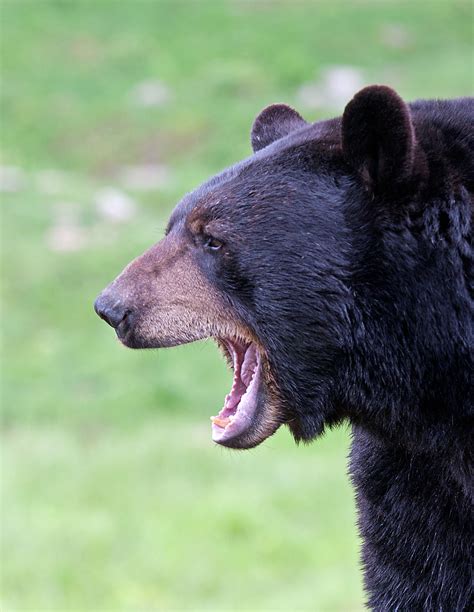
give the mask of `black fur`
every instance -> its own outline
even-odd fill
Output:
[[[225,255],[203,263],[207,274],[266,346],[282,398],[285,419],[297,440],[308,441],[346,418],[354,425],[350,469],[357,495],[366,585],[372,610],[428,610],[457,611],[473,609],[472,549],[474,540],[473,491],[473,272],[472,225],[474,182],[474,102],[471,98],[449,101],[421,101],[407,105],[388,87],[371,87],[359,93],[346,109],[343,118],[308,125],[291,109],[280,106],[259,116],[251,135],[256,154],[206,183],[177,206],[170,227],[198,207],[227,246]]]
[[[277,140],[307,125],[306,121],[292,108],[284,104],[274,104],[265,108],[257,117],[254,122],[251,132],[251,142],[253,150],[256,152]]]

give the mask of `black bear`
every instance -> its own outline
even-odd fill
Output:
[[[285,423],[297,441],[309,441],[346,419],[354,432],[349,471],[356,489],[368,605],[375,610],[439,610],[447,612],[473,609],[474,484],[473,479],[473,323],[474,289],[472,231],[474,188],[474,99],[406,103],[387,86],[370,86],[355,94],[340,118],[310,124],[285,104],[266,107],[254,122],[251,137],[254,154],[219,174],[188,195],[174,209],[163,240],[131,263],[101,294],[94,305],[99,315],[114,327],[122,343],[133,348],[166,347],[213,337],[233,368],[233,385],[219,414],[212,418],[213,440],[231,448],[248,448],[260,443]]]

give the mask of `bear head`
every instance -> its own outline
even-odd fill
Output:
[[[253,155],[217,175],[181,200],[171,215],[164,239],[131,263],[101,294],[94,305],[99,315],[110,323],[125,346],[136,348],[168,347],[213,337],[233,368],[233,385],[219,414],[211,420],[214,441],[233,448],[254,447],[286,423],[297,440],[309,441],[329,426],[349,417],[356,421],[370,416],[374,425],[403,420],[399,408],[430,392],[424,386],[436,383],[439,373],[429,376],[421,362],[433,348],[449,356],[458,327],[441,321],[442,301],[452,299],[451,271],[433,255],[433,224],[426,231],[426,199],[433,198],[427,153],[418,143],[410,107],[391,89],[384,86],[369,86],[355,95],[340,118],[309,124],[294,110],[285,105],[273,105],[263,110],[254,122],[251,135]],[[447,369],[456,366],[447,356]]]

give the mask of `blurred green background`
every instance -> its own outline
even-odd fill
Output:
[[[249,130],[254,117],[267,103],[290,102],[311,121],[338,113],[357,88],[376,81],[393,85],[405,98],[462,96],[472,92],[472,3],[459,1],[285,2],[109,2],[2,1],[1,6],[1,152],[3,304],[2,317],[2,610],[271,610],[351,611],[364,609],[353,496],[346,474],[349,431],[335,430],[311,446],[296,448],[285,428],[256,450],[239,454],[211,445],[209,419],[219,408],[232,379],[214,345],[205,343],[157,352],[135,352],[124,349],[91,309],[94,297],[130,260],[160,238],[169,213],[181,196],[221,168],[249,154]]]

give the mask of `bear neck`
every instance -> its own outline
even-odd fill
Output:
[[[345,394],[341,402],[350,421],[389,443],[403,446],[411,452],[436,454],[472,448],[474,439],[474,389],[473,268],[471,237],[472,195],[464,188],[440,198],[422,201],[417,208],[423,211],[411,228],[403,228],[395,222],[381,233],[376,242],[365,238],[357,242],[364,245],[356,260],[356,270],[371,270],[371,277],[354,275],[352,281],[354,331],[345,369]]]

